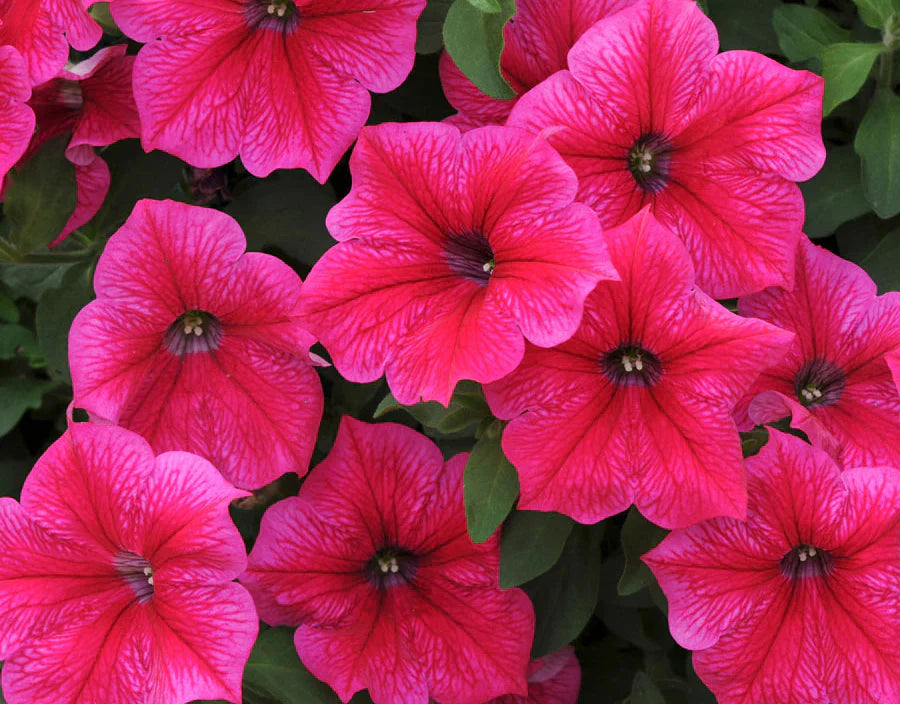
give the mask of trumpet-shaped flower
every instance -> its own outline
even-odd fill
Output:
[[[34,130],[35,122],[34,111],[25,104],[31,94],[31,87],[29,82],[25,63],[16,49],[10,46],[0,46],[0,181],[26,150]]]

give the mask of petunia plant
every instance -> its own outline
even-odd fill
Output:
[[[900,7],[900,0],[114,0],[0,0],[0,704],[900,704]]]

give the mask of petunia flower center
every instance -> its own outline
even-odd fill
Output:
[[[364,567],[364,573],[368,582],[380,589],[384,589],[411,582],[415,576],[417,569],[417,560],[415,555],[411,552],[402,548],[394,547],[386,547],[377,551]]]
[[[138,600],[143,603],[149,600],[154,595],[154,571],[149,563],[144,557],[127,550],[122,550],[114,556],[113,563],[116,570],[124,580],[133,590]]]
[[[628,156],[628,167],[638,186],[645,192],[655,194],[663,190],[667,183],[672,148],[670,142],[662,135],[655,133],[650,133],[640,137],[633,145]]]
[[[789,579],[794,580],[815,577],[827,576],[833,572],[833,560],[829,552],[808,544],[803,544],[789,551],[780,561],[780,567],[783,575]]]
[[[300,20],[299,10],[293,0],[247,0],[244,12],[245,19],[250,27],[254,29],[264,29],[275,30],[287,33],[294,32]]]
[[[483,234],[476,232],[470,232],[458,233],[452,232],[447,235],[444,245],[443,255],[448,265],[453,272],[482,286],[486,286],[494,272],[496,265],[494,253],[487,239]]]
[[[605,354],[601,360],[601,367],[605,375],[615,384],[619,386],[629,386],[634,385],[651,386],[657,382],[662,374],[662,366],[657,356],[651,352],[634,343],[626,343]]]
[[[60,79],[57,88],[57,102],[75,111],[79,111],[83,108],[84,101],[82,89],[80,83],[76,81]]]
[[[169,350],[178,357],[193,353],[213,351],[220,346],[222,334],[222,327],[220,321],[213,314],[200,310],[189,310],[177,318],[168,328],[164,337],[164,343]]]
[[[824,359],[815,359],[803,365],[795,376],[794,383],[796,395],[800,402],[807,407],[817,407],[834,405],[838,402],[842,395],[846,382],[846,374],[834,364]]]

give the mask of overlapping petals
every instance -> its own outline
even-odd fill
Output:
[[[755,292],[771,285],[791,286],[794,252],[804,217],[802,196],[793,181],[809,179],[823,164],[825,153],[820,134],[822,79],[808,72],[792,70],[754,52],[727,52],[717,56],[718,42],[714,25],[691,0],[645,0],[597,22],[575,45],[568,56],[569,70],[558,72],[524,96],[511,113],[508,124],[538,131],[549,128],[547,138],[579,175],[579,198],[596,209],[604,226],[619,225],[649,203],[657,217],[681,237],[690,252],[700,286],[717,299]]]
[[[831,452],[842,465],[853,466],[883,464],[900,467],[900,395],[891,367],[891,357],[900,354],[900,294],[893,292],[877,297],[875,284],[861,268],[803,239],[797,257],[794,290],[774,288],[739,300],[740,313],[768,321],[797,334],[787,357],[777,366],[769,369],[750,387],[735,412],[741,429],[791,416],[793,426],[803,430],[813,442]]]
[[[209,458],[228,479],[240,487],[259,488],[287,472],[306,473],[323,407],[322,388],[307,351],[314,340],[298,322],[297,311],[302,281],[289,267],[272,256],[244,252],[245,239],[236,221],[221,212],[167,201],[140,201],[124,226],[110,240],[98,264],[94,282],[97,298],[80,312],[72,326],[69,345],[75,404],[95,417],[130,428],[147,438],[156,451],[185,449]]]
[[[826,453],[772,429],[769,442],[758,455],[748,459],[748,511],[746,524],[729,518],[716,519],[673,533],[643,558],[652,569],[668,599],[670,627],[676,641],[694,651],[695,670],[723,704],[819,704],[826,701],[841,704],[897,701],[900,696],[900,625],[900,470],[889,468],[850,469],[842,474]]]
[[[26,66],[17,50],[10,46],[0,46],[0,182],[25,151],[34,131],[35,121],[34,111],[25,104],[31,95],[31,88],[28,78]]]
[[[581,668],[574,650],[570,645],[547,656],[532,661],[528,668],[528,696],[509,694],[492,700],[487,704],[575,704],[580,690],[581,676]]]
[[[223,699],[240,703],[242,671],[257,633],[257,622],[250,594],[231,581],[247,564],[242,541],[228,516],[227,505],[244,494],[226,483],[210,463],[194,455],[174,451],[155,457],[149,445],[137,435],[121,428],[80,424],[73,427],[41,457],[24,486],[21,505],[10,499],[0,499],[0,543],[5,557],[0,568],[0,655],[3,659],[3,695],[10,704],[78,704],[101,701],[117,704],[164,702],[180,704],[198,699]]]
[[[247,570],[240,580],[252,592],[262,618],[272,625],[299,625],[294,639],[299,655],[311,672],[328,683],[347,702],[358,689],[367,688],[375,703],[425,704],[430,700],[476,704],[505,693],[526,694],[525,676],[534,624],[532,606],[519,589],[498,589],[499,535],[477,546],[468,537],[463,501],[462,476],[466,454],[444,462],[437,446],[407,427],[390,424],[369,425],[344,417],[333,451],[302,485],[299,497],[282,500],[267,512]]]
[[[615,277],[596,217],[587,207],[572,202],[578,184],[573,173],[544,141],[520,130],[489,126],[463,135],[452,125],[423,123],[365,128],[352,157],[353,187],[349,195],[330,212],[327,225],[339,244],[324,255],[310,273],[303,292],[304,313],[310,327],[329,350],[341,375],[355,382],[371,381],[385,373],[392,392],[402,404],[432,399],[447,403],[458,380],[493,381],[512,371],[522,358],[525,338],[540,346],[551,346],[570,338],[581,321],[583,300],[598,281]]]
[[[622,278],[621,282],[601,282],[586,301],[583,323],[571,340],[549,351],[529,346],[521,365],[504,379],[486,386],[486,397],[495,415],[511,421],[503,433],[503,449],[519,473],[521,488],[520,508],[564,513],[582,522],[592,523],[619,512],[633,503],[652,521],[666,527],[682,527],[716,515],[744,516],[746,493],[739,438],[730,413],[743,392],[765,367],[783,356],[792,335],[773,326],[736,317],[694,287],[691,264],[682,244],[645,209],[628,223],[607,233],[612,260]]]

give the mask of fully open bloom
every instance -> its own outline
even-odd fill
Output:
[[[459,112],[446,120],[465,130],[489,124],[504,124],[518,97],[557,71],[567,68],[566,55],[577,39],[597,21],[634,3],[632,0],[516,0],[516,15],[504,27],[504,45],[500,61],[502,74],[518,96],[507,100],[493,98],[481,92],[463,73],[444,50],[440,60],[440,79],[449,103]]]
[[[364,129],[351,159],[353,190],[328,215],[327,226],[339,242],[316,263],[303,289],[303,310],[310,328],[330,351],[339,372],[353,382],[370,382],[384,373],[397,400],[406,404],[435,399],[446,405],[458,380],[493,381],[510,372],[521,361],[525,338],[538,345],[551,346],[571,337],[581,320],[583,301],[599,280],[615,277],[596,216],[587,206],[573,203],[577,185],[575,174],[543,140],[520,130],[491,126],[463,134],[447,123],[384,124]]]
[[[278,502],[265,513],[260,533],[241,581],[253,596],[262,619],[273,625],[299,625],[294,640],[301,660],[315,676],[327,682],[346,703],[359,689],[367,688],[375,703],[427,704],[429,697],[447,704],[480,704],[502,693],[526,694],[526,672],[534,625],[532,605],[522,590],[498,588],[499,534],[476,546],[468,537],[463,498],[462,474],[468,454],[457,455],[445,463],[438,446],[410,428],[393,424],[368,425],[345,416],[330,455],[305,479],[298,496]]]
[[[846,466],[885,464],[900,467],[900,394],[891,372],[889,356],[900,354],[900,293],[892,292],[876,297],[876,285],[861,268],[803,239],[797,256],[795,286],[792,291],[775,288],[739,300],[740,313],[762,319],[797,333],[787,358],[765,372],[748,390],[735,412],[741,430],[791,415],[793,426],[804,431],[813,443],[827,450]]]
[[[203,2],[173,3],[168,0],[115,0],[110,7],[116,23],[129,37],[148,44],[138,54],[135,70],[135,94],[142,121],[142,139],[145,149],[161,148],[198,167],[220,166],[239,155],[249,172],[262,177],[277,168],[304,168],[323,183],[369,117],[370,91],[387,92],[399,86],[413,67],[417,20],[426,0],[207,0]]]
[[[60,71],[68,59],[69,45],[80,51],[87,51],[98,43],[102,35],[102,30],[89,14],[86,8],[96,0],[0,0],[0,45],[12,45],[22,54],[32,84],[37,85],[50,79]]]
[[[732,51],[716,55],[718,41],[715,27],[692,0],[644,0],[598,22],[580,38],[568,55],[569,71],[560,71],[519,99],[507,124],[538,130],[551,127],[548,138],[580,176],[579,198],[596,209],[604,226],[619,225],[649,203],[657,217],[683,239],[691,255],[700,286],[716,299],[748,294],[772,285],[791,285],[794,255],[804,217],[803,199],[794,181],[808,179],[817,172],[826,157],[820,134],[822,79],[809,72],[793,70],[754,52]]]
[[[94,280],[97,299],[86,306],[74,320],[68,341],[75,405],[93,416],[134,430],[146,437],[157,452],[182,448],[210,459],[232,483],[245,488],[259,488],[287,472],[306,473],[323,407],[322,387],[310,361],[309,347],[315,340],[299,325],[296,314],[302,281],[288,266],[274,257],[259,253],[244,253],[246,242],[238,224],[222,212],[173,202],[141,200],[125,224],[111,237],[99,261]]]
[[[507,694],[492,700],[487,704],[575,704],[580,690],[581,678],[581,668],[572,646],[567,646],[559,651],[532,661],[528,667],[528,695]]]
[[[228,515],[227,504],[244,493],[227,484],[209,462],[189,453],[173,452],[155,457],[148,444],[135,433],[116,427],[76,423],[42,456],[24,484],[21,505],[8,497],[0,499],[0,647],[3,695],[9,704],[144,704],[148,702],[180,704],[198,699],[224,699],[240,703],[242,673],[259,626],[249,593],[232,581],[246,565],[243,542]]]
[[[26,149],[34,131],[35,119],[33,111],[25,104],[32,93],[25,64],[17,50],[9,46],[0,46],[0,182]]]
[[[716,515],[744,517],[746,492],[739,437],[731,414],[735,404],[758,373],[784,355],[792,335],[760,321],[735,316],[694,287],[693,270],[683,244],[645,209],[623,226],[607,232],[610,253],[622,282],[601,282],[586,301],[583,323],[571,340],[551,350],[528,347],[521,365],[505,378],[485,387],[486,398],[496,417],[512,420],[503,432],[502,447],[520,475],[522,509],[560,512],[588,524],[624,510],[633,502],[648,519],[665,527],[682,527]]]
[[[729,518],[714,519],[671,534],[644,557],[668,598],[670,630],[676,641],[694,652],[694,668],[722,704],[855,704],[900,701],[900,475],[900,471],[889,467],[853,469],[841,473],[832,460],[823,452],[794,437],[770,429],[770,441],[759,454],[747,460],[749,498],[746,524]]]

